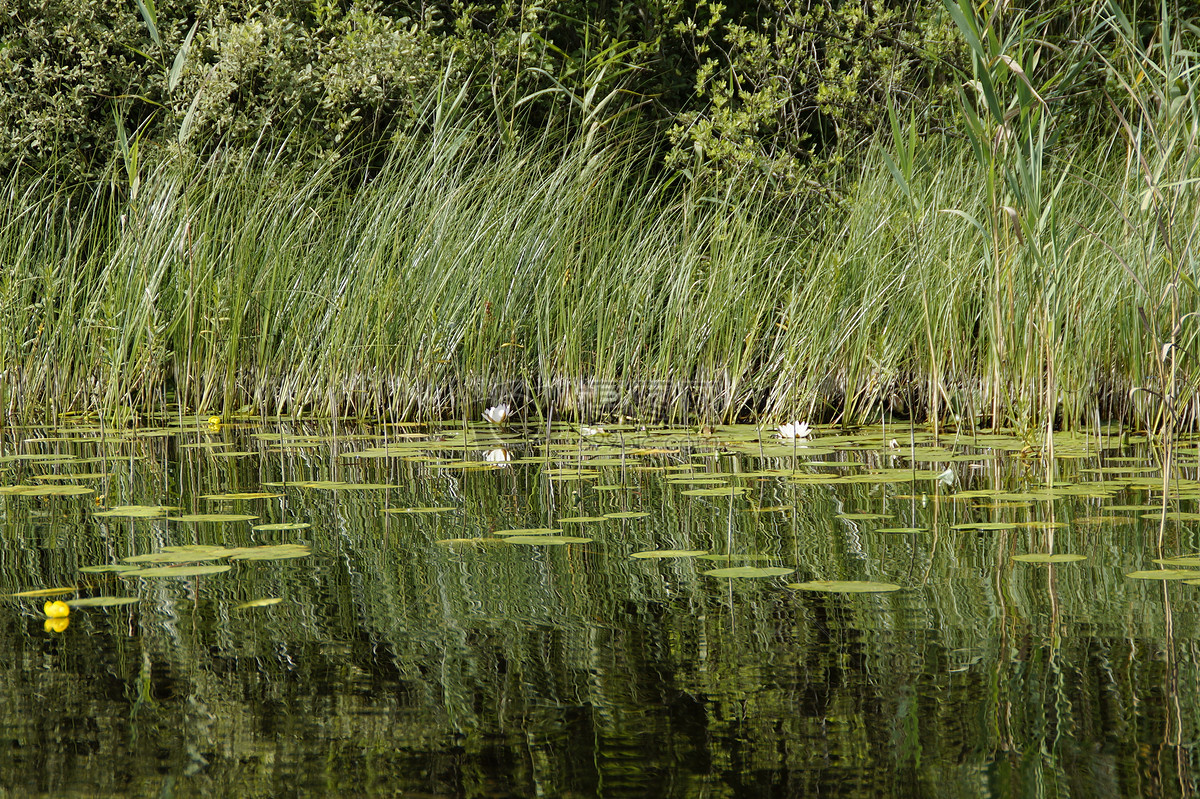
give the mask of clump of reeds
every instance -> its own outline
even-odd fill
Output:
[[[654,169],[643,148],[600,141],[577,147],[497,146],[488,134],[447,112],[425,140],[398,144],[384,164],[350,181],[339,166],[316,157],[298,162],[266,154],[198,163],[171,157],[140,168],[135,191],[76,192],[47,180],[8,179],[0,212],[2,392],[6,411],[43,415],[66,409],[129,413],[174,402],[199,411],[410,417],[476,415],[488,404],[509,398],[541,413],[723,419],[819,415],[852,423],[894,411],[962,425],[1016,424],[1032,430],[1114,416],[1147,426],[1195,424],[1198,372],[1194,365],[1198,155],[1195,52],[1158,43],[1144,48],[1117,15],[1110,28],[1129,43],[1113,73],[1148,77],[1115,83],[1124,93],[1120,135],[1070,153],[1054,152],[1048,130],[1053,108],[1028,96],[1005,54],[1024,40],[981,36],[976,66],[994,93],[1012,89],[1013,97],[966,98],[970,140],[915,140],[899,119],[847,187],[843,204],[818,216],[809,205],[751,192],[718,196]]]

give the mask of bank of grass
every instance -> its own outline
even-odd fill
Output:
[[[985,169],[966,144],[948,139],[917,145],[899,183],[881,158],[895,143],[875,144],[860,174],[842,176],[841,202],[820,210],[751,190],[715,196],[653,171],[636,146],[498,148],[477,131],[448,127],[419,144],[398,147],[383,167],[354,183],[328,162],[257,158],[199,164],[166,158],[141,175],[136,195],[78,194],[49,180],[5,183],[0,223],[4,408],[12,416],[47,417],[69,410],[101,413],[117,421],[177,402],[193,412],[361,416],[386,420],[477,415],[485,404],[511,399],[527,414],[627,415],[696,420],[875,419],[890,409],[965,425],[1073,426],[1111,419],[1155,429],[1167,408],[1181,424],[1196,424],[1196,230],[1196,135],[1163,149],[1117,137],[1044,167],[1055,184],[1052,233],[973,224],[995,214]]]

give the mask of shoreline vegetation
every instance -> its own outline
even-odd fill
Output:
[[[956,427],[1005,426],[1035,434],[1114,422],[1171,436],[1200,422],[1198,257],[1200,156],[1200,32],[1165,4],[1147,22],[1100,3],[1089,36],[1051,45],[1042,37],[1062,20],[1049,14],[975,16],[970,3],[938,5],[955,30],[961,70],[942,79],[944,110],[922,115],[897,87],[874,125],[803,153],[813,170],[712,150],[713,140],[687,139],[694,161],[681,161],[678,129],[638,117],[645,95],[612,77],[636,58],[599,49],[573,71],[545,72],[550,84],[511,102],[542,124],[510,138],[465,93],[474,82],[447,67],[409,102],[404,130],[337,149],[268,124],[247,142],[214,127],[203,148],[183,134],[199,120],[198,100],[178,103],[176,135],[151,137],[147,125],[115,118],[114,155],[96,175],[50,159],[17,161],[0,183],[1,403],[10,420],[93,412],[117,422],[170,406],[228,415],[352,415],[379,420],[477,417],[487,405],[510,401],[527,415],[595,419],[623,415],[685,423],[809,419],[859,424],[894,413]],[[199,19],[162,35],[166,83],[187,87],[191,68],[220,72],[223,49],[189,67],[205,34]],[[716,120],[723,105],[709,97],[709,112],[679,111],[674,122]],[[141,8],[147,34],[155,15]]]

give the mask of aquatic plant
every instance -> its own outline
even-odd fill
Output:
[[[808,438],[812,435],[812,431],[808,423],[797,421],[783,424],[778,427],[778,434],[780,438],[787,439],[804,439]]]

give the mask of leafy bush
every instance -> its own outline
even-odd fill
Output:
[[[949,101],[972,76],[966,48],[942,1],[778,0],[685,3],[680,0],[604,3],[587,0],[548,0],[538,6],[491,1],[360,3],[182,0],[156,8],[152,0],[8,0],[8,20],[0,34],[0,167],[25,166],[95,177],[120,157],[133,184],[138,160],[178,142],[197,155],[267,142],[334,158],[348,152],[378,154],[396,139],[423,136],[448,93],[471,122],[491,127],[505,144],[545,136],[565,141],[645,132],[667,165],[703,183],[728,186],[753,176],[783,191],[826,187],[832,166],[859,153],[891,105],[916,111],[909,117],[925,132],[957,127],[958,103]],[[1095,36],[1094,17],[1058,0],[1050,0],[1023,11],[992,3],[986,13],[1030,19],[1039,52],[1028,60],[1044,75],[1069,76],[1062,89],[1090,125],[1103,124],[1103,74],[1086,66]]]

